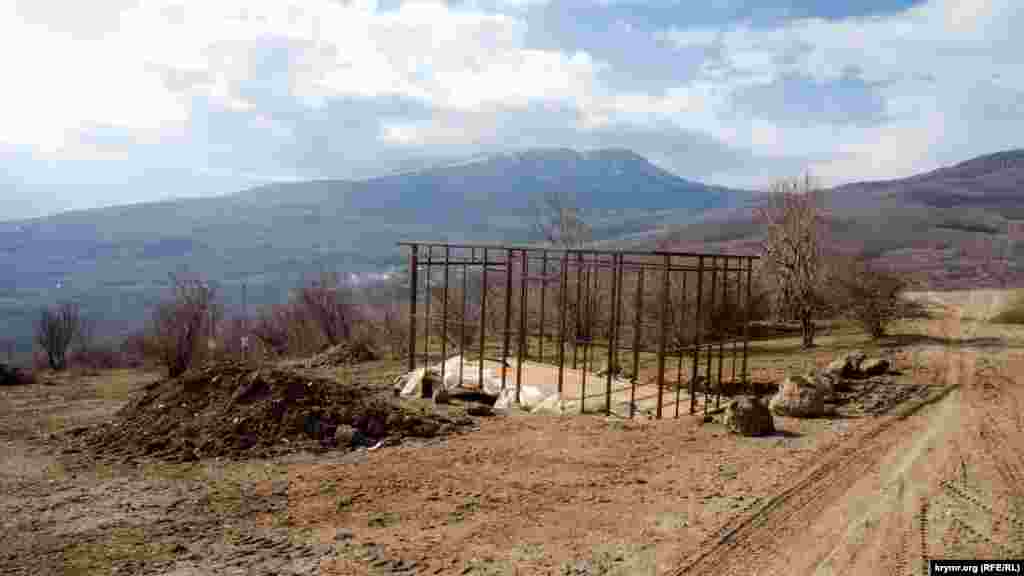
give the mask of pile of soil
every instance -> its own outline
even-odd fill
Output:
[[[402,402],[387,396],[386,391],[319,378],[280,368],[256,368],[238,363],[221,363],[172,379],[161,380],[145,387],[144,393],[117,412],[112,421],[92,429],[73,431],[79,445],[93,452],[121,456],[149,456],[178,461],[221,456],[267,457],[300,449],[346,448],[352,445],[371,445],[384,438],[429,437],[447,433],[474,422],[464,414],[440,412],[429,405]]]
[[[332,367],[356,364],[378,360],[379,356],[376,352],[367,342],[355,341],[340,344],[329,348],[307,360],[305,364],[311,368]]]

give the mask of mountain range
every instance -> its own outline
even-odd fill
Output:
[[[629,150],[535,149],[438,163],[360,181],[330,180],[272,184],[216,197],[158,202],[63,213],[37,219],[0,222],[0,295],[0,338],[14,338],[23,354],[31,349],[31,326],[40,306],[63,300],[78,301],[109,335],[139,328],[167,288],[169,273],[188,269],[216,282],[230,311],[239,311],[242,284],[246,284],[250,309],[280,301],[306,277],[325,269],[355,274],[390,271],[402,265],[401,239],[521,243],[537,241],[535,203],[547,193],[570,192],[592,226],[596,243],[604,247],[651,247],[667,243],[685,250],[748,252],[756,250],[762,229],[752,214],[765,197],[755,192],[706,185],[671,174]],[[1024,218],[1024,149],[987,155],[904,179],[849,184],[825,190],[827,221],[836,245],[849,252],[863,253],[892,268],[912,275],[931,288],[1017,284],[1024,279],[1018,263],[1024,250],[1015,222]]]
[[[272,184],[217,197],[156,202],[65,213],[29,220],[0,222],[0,268],[14,272],[0,275],[0,326],[18,341],[21,351],[29,350],[31,325],[39,307],[60,300],[75,300],[110,333],[139,328],[147,316],[147,310],[163,296],[171,272],[190,270],[217,282],[229,308],[239,308],[243,282],[252,307],[281,301],[304,277],[324,269],[356,274],[383,271],[403,264],[398,240],[418,240],[534,242],[535,203],[547,193],[568,191],[585,210],[596,239],[606,240],[693,222],[709,211],[740,206],[749,201],[752,193],[691,182],[661,169],[629,150],[607,149],[584,152],[566,149],[535,149],[437,164],[360,181],[330,180]]]
[[[919,285],[931,289],[1024,286],[1024,150],[1018,149],[982,156],[903,179],[853,183],[824,190],[824,205],[829,236],[835,250],[852,254],[863,254],[879,265],[906,275]],[[668,235],[670,244],[679,248],[748,253],[756,250],[762,231],[754,216],[754,208],[763,201],[763,197],[750,206],[723,216],[711,215],[701,222],[677,228]]]

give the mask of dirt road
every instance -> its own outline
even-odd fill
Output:
[[[1024,419],[1019,411],[1024,400],[1024,363],[1018,354],[1004,346],[982,348],[971,343],[996,341],[985,337],[986,324],[964,322],[965,306],[947,307],[947,314],[930,335],[946,343],[918,350],[920,364],[938,367],[932,377],[948,387],[948,395],[935,403],[907,407],[880,420],[835,451],[821,451],[819,463],[757,509],[736,519],[702,545],[674,574],[927,574],[927,558],[1018,558],[1024,555]]]

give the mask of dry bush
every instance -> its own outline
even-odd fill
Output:
[[[156,361],[158,357],[157,348],[153,342],[151,336],[144,331],[139,331],[128,334],[123,338],[119,347],[119,352],[122,358],[122,365],[126,367],[137,368],[143,367],[148,363]]]
[[[901,296],[908,286],[901,276],[881,269],[864,258],[841,259],[842,264],[832,276],[829,283],[834,293],[834,304],[841,314],[857,322],[873,338],[882,338],[889,323],[908,312],[908,304]]]
[[[36,382],[35,376],[33,372],[24,370],[11,364],[0,362],[0,386],[11,386],[32,384]]]
[[[43,308],[36,323],[35,334],[36,342],[45,353],[49,367],[53,370],[58,371],[65,369],[67,364],[67,352],[72,342],[78,335],[81,330],[83,320],[78,304],[66,302],[53,307]]]
[[[573,196],[567,192],[548,192],[534,202],[535,220],[534,229],[547,243],[556,247],[569,249],[580,248],[592,239],[592,229],[584,220],[581,212]]]
[[[1024,324],[1024,290],[1016,290],[1005,307],[991,319],[991,322],[1005,324]]]
[[[154,311],[151,326],[151,341],[161,365],[166,368],[170,377],[180,376],[207,353],[207,337],[214,332],[217,314],[216,291],[212,285],[195,276],[171,274],[171,298],[159,304]]]
[[[341,283],[336,273],[322,273],[319,279],[299,290],[299,301],[306,315],[316,323],[329,346],[333,346],[352,340],[354,323],[359,319],[352,301],[352,288]]]

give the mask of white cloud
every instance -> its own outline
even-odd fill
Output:
[[[828,180],[836,183],[854,179],[902,176],[940,164],[939,151],[956,147],[961,158],[991,150],[993,142],[1012,142],[1010,134],[1020,134],[1022,109],[1013,114],[1013,103],[988,108],[1003,111],[998,115],[979,113],[978,100],[993,93],[992,86],[997,82],[1010,102],[1024,90],[1024,66],[1018,55],[1024,52],[1024,38],[1011,32],[1024,26],[1024,14],[1014,0],[933,0],[897,14],[838,20],[811,19],[794,21],[777,28],[760,29],[741,25],[723,30],[713,29],[672,30],[663,37],[682,50],[703,46],[714,56],[705,61],[699,80],[715,85],[719,97],[708,101],[719,126],[710,130],[728,143],[766,156],[782,148],[790,154],[834,158],[811,165]],[[751,114],[745,117],[730,111],[730,100],[743,89],[797,76],[820,82],[837,81],[853,71],[880,91],[885,102],[887,121],[880,126],[860,127],[822,123],[806,126],[799,122],[801,110],[792,110],[794,123],[774,125]],[[985,138],[970,138],[984,132]]]
[[[226,0],[215,2],[163,0],[128,8],[108,7],[116,24],[105,18],[102,32],[96,19],[81,22],[82,31],[63,20],[61,28],[38,21],[48,13],[37,9],[28,19],[18,6],[5,5],[0,14],[0,37],[5,38],[0,63],[7,74],[0,119],[6,129],[2,138],[52,153],[74,145],[77,134],[95,125],[125,128],[145,137],[181,127],[189,118],[192,97],[203,96],[230,110],[252,110],[254,105],[240,94],[239,84],[253,76],[255,49],[274,41],[292,50],[291,94],[313,107],[329,98],[398,96],[421,101],[428,106],[474,112],[494,106],[524,107],[536,102],[584,103],[595,89],[595,75],[601,66],[584,53],[567,54],[524,47],[525,23],[511,16],[453,9],[440,2],[409,2],[396,11],[377,12],[375,2],[340,3],[327,0],[280,2],[273,0]],[[167,78],[178,76],[192,79],[186,86],[168,87]],[[65,3],[52,2],[49,13],[56,17]]]

